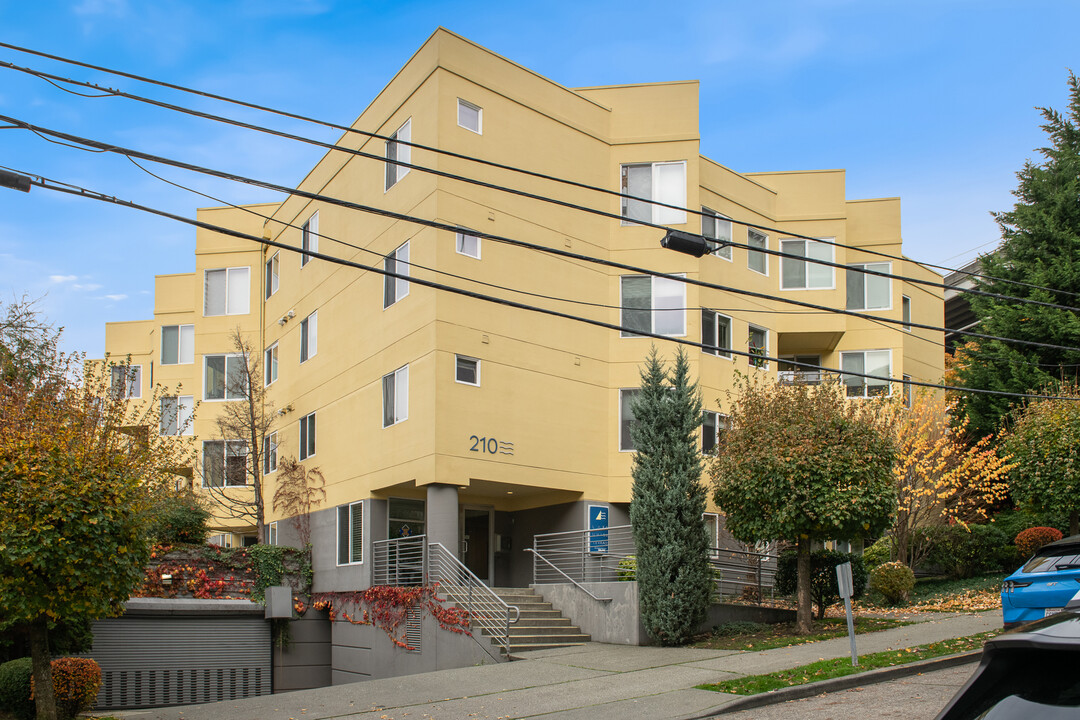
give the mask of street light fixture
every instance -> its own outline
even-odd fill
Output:
[[[700,258],[715,248],[703,236],[676,230],[669,230],[660,243],[663,248],[690,255]]]
[[[5,187],[25,192],[29,192],[31,187],[31,181],[30,177],[23,175],[0,169],[0,187]]]

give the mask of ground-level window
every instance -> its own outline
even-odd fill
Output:
[[[720,526],[718,514],[706,512],[703,515],[708,545],[710,549],[714,550],[720,546],[719,539]]]
[[[338,536],[338,565],[354,564],[363,562],[363,501],[338,506],[337,532]]]
[[[267,543],[270,545],[278,545],[278,522],[276,521],[269,524],[268,529],[268,538]]]

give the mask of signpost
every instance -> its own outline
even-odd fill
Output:
[[[837,577],[840,596],[844,599],[849,637],[851,648],[852,666],[858,666],[851,599],[853,592],[853,581],[850,561],[836,566]]]
[[[609,507],[601,505],[588,505],[589,553],[607,554],[608,548]]]

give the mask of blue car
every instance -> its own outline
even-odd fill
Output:
[[[1074,600],[1080,602],[1080,535],[1075,535],[1045,545],[1017,571],[1004,580],[1001,594],[1004,624],[1007,628],[1046,617],[1061,611]]]

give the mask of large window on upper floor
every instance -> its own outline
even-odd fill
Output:
[[[388,273],[394,273],[404,277],[396,277],[388,274],[384,276],[384,309],[389,307],[409,294],[409,283],[406,279],[409,275],[409,243],[406,242],[384,258],[384,269]]]
[[[215,440],[203,442],[203,487],[243,486],[247,484],[247,459],[248,451],[246,443],[238,440],[232,441]]]
[[[250,309],[250,269],[246,267],[235,267],[222,269],[206,270],[204,278],[204,316],[247,314]]]
[[[389,189],[406,176],[410,168],[396,164],[394,162],[411,163],[411,146],[407,143],[411,143],[411,117],[386,141],[385,190]]]
[[[302,248],[301,259],[301,267],[303,267],[314,258],[308,252],[318,252],[319,248],[319,214],[316,210],[311,216],[302,226],[302,231],[301,244]]]
[[[388,427],[408,419],[408,364],[386,375],[382,379],[383,413],[383,428]]]
[[[621,325],[626,329],[620,332],[622,337],[635,337],[637,332],[644,332],[672,336],[682,336],[686,335],[685,318],[685,283],[669,278],[646,276],[621,276]]]
[[[786,290],[819,289],[833,289],[835,280],[833,267],[791,257],[782,256],[780,261],[781,269],[781,289]],[[811,260],[833,261],[834,253],[834,246],[812,240],[798,239],[780,239],[780,251],[788,255],[794,255]]]
[[[731,318],[716,312],[706,309],[702,309],[701,325],[703,352],[727,358],[731,358]]]
[[[457,111],[458,125],[462,127],[478,134],[482,134],[482,125],[483,113],[482,108],[474,104],[459,98],[458,101]]]
[[[731,261],[733,257],[730,243],[732,239],[732,224],[731,220],[706,207],[702,207],[701,223],[702,227],[702,235],[706,238],[717,242],[710,243],[711,253],[716,256]]]
[[[186,364],[192,364],[194,360],[194,325],[187,325],[161,326],[161,365]]]
[[[142,370],[141,365],[134,364],[130,365],[118,365],[110,368],[110,389],[114,397],[130,399],[141,399],[142,381]]]
[[[621,193],[641,199],[622,198],[622,216],[625,222],[642,221],[660,224],[681,224],[686,222],[686,211],[678,208],[685,208],[687,195],[686,161],[622,165],[621,171]],[[675,206],[675,208],[656,205],[648,200]]]
[[[841,352],[841,370],[875,376],[871,378],[852,375],[842,375],[842,380],[848,397],[860,398],[889,395],[891,386],[889,379],[891,375],[891,350],[872,350],[867,351]]]
[[[851,310],[882,310],[891,308],[891,278],[868,274],[864,271],[883,273],[891,273],[891,263],[887,262],[851,264],[847,266],[846,279],[847,289],[846,294],[847,300],[846,309]]]
[[[164,436],[193,435],[193,423],[194,401],[193,396],[167,396],[160,399],[160,434]]]
[[[246,386],[244,362],[243,355],[225,355],[204,355],[205,368],[204,377],[204,400],[235,400],[244,399],[246,392]]]
[[[480,259],[480,239],[478,236],[465,231],[458,231],[456,234],[456,252],[476,259]]]
[[[759,248],[763,250],[768,250],[768,237],[767,235],[752,228],[748,229],[747,243],[748,247],[747,256],[747,268],[764,275],[768,275],[768,255],[753,248]]]

